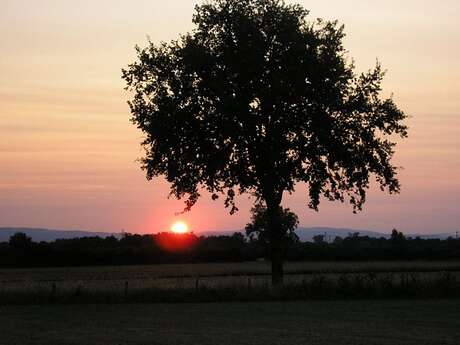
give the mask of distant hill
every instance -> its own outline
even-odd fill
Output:
[[[118,233],[96,232],[75,230],[55,230],[49,229],[27,228],[0,228],[0,242],[4,242],[9,240],[12,235],[18,232],[22,232],[26,234],[31,237],[33,241],[38,242],[44,241],[45,242],[49,242],[53,241],[57,239],[67,239],[87,237],[98,236],[103,238],[114,235],[114,236],[118,237],[121,235]]]
[[[304,242],[307,241],[313,241],[313,237],[317,235],[325,235],[327,240],[333,240],[337,236],[343,237],[347,237],[350,233],[354,233],[359,232],[361,236],[368,236],[374,238],[381,238],[379,237],[389,238],[391,234],[386,234],[372,231],[343,228],[314,227],[307,228],[305,227],[301,227],[296,230],[297,236],[298,234],[300,240]],[[199,235],[208,236],[231,235],[236,232],[240,232],[244,233],[244,230],[237,230],[233,231],[210,231],[199,233]]]
[[[333,241],[337,236],[344,238],[349,236],[349,234],[358,233],[362,236],[368,236],[372,238],[389,238],[391,234],[382,233],[373,231],[357,229],[343,228],[318,227],[306,228],[300,227],[296,231],[297,235],[299,236],[300,240],[304,242],[307,241],[312,242],[314,236],[321,235],[325,235],[325,240],[329,241]]]
[[[358,233],[362,236],[368,236],[372,238],[380,238],[382,237],[387,239],[391,237],[391,233],[385,233],[359,229],[337,228],[319,227],[314,228],[298,228],[296,232],[302,241],[312,241],[314,235],[322,235],[326,234],[326,240],[333,240],[337,236],[344,238],[348,236],[349,234]],[[448,233],[434,233],[430,234],[410,233],[403,233],[408,238],[414,238],[419,237],[422,239],[439,239],[444,240],[451,237],[455,238],[457,232],[452,232]]]
[[[373,231],[360,229],[342,228],[320,227],[301,227],[296,230],[296,233],[302,242],[312,242],[315,235],[325,235],[325,239],[328,241],[333,241],[338,236],[343,238],[347,237],[351,234],[358,233],[362,236],[368,236],[372,238],[390,238],[391,234],[387,233]],[[455,237],[456,233],[452,232],[453,233],[427,234],[405,234],[405,236],[414,238],[419,237],[423,239],[446,239],[449,237]],[[236,230],[234,231],[210,231],[199,233],[199,235],[208,236],[231,235],[236,232],[245,232],[242,230]]]
[[[11,236],[19,231],[25,233],[36,242],[44,241],[49,242],[59,239],[66,239],[88,237],[98,236],[104,238],[112,235],[119,238],[121,235],[120,233],[98,232],[75,230],[59,230],[31,228],[0,228],[0,242],[8,241]],[[325,235],[326,241],[332,241],[338,236],[344,238],[351,234],[358,232],[362,236],[368,236],[372,238],[389,238],[391,234],[366,230],[343,228],[317,227],[302,227],[295,230],[301,241],[313,241],[313,237],[317,235]],[[446,239],[450,236],[455,237],[455,232],[450,233],[432,234],[404,234],[408,237],[419,237],[425,239]],[[229,236],[236,232],[244,233],[244,230],[235,230],[233,231],[214,231],[198,232],[197,235],[206,236],[220,236],[225,235]]]

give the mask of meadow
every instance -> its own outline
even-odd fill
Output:
[[[20,269],[0,269],[0,304],[104,303],[187,302],[249,301],[337,299],[428,298],[460,298],[460,262],[454,261],[429,262],[425,261],[396,261],[388,262],[375,261],[371,262],[291,262],[286,264],[285,288],[274,291],[270,288],[270,264],[265,262],[188,264],[172,265],[116,266]]]
[[[58,345],[86,344],[91,345],[117,344],[124,345],[165,344],[178,345],[193,344],[212,345],[217,344],[228,345],[249,344],[253,345],[298,344],[324,345],[329,344],[369,345],[457,345],[460,338],[460,300],[405,300],[375,301],[363,300],[359,301],[317,301],[257,303],[143,304],[14,306],[0,307],[0,344],[21,345],[37,344]]]

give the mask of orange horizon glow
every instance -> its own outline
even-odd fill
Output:
[[[170,252],[174,252],[178,253],[190,250],[195,246],[198,237],[191,232],[163,232],[156,235],[156,244],[164,250]],[[180,230],[182,231],[182,226]]]

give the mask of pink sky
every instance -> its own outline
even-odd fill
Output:
[[[167,229],[176,218],[173,213],[182,209],[181,202],[167,199],[168,185],[161,179],[149,184],[135,159],[143,155],[139,145],[141,134],[129,123],[130,114],[126,102],[130,97],[123,89],[120,70],[135,59],[134,44],[146,45],[148,34],[153,41],[170,40],[192,28],[191,19],[194,2],[189,0],[104,1],[0,0],[0,50],[0,226],[18,226],[141,232],[154,232]],[[388,71],[384,86],[386,94],[394,93],[395,100],[409,115],[410,137],[398,147],[395,163],[405,167],[400,175],[402,194],[395,197],[371,190],[364,211],[355,216],[348,205],[322,203],[319,214],[308,209],[305,189],[300,186],[295,194],[285,199],[284,205],[292,208],[299,216],[302,226],[351,227],[389,232],[394,227],[406,232],[448,232],[460,230],[460,67],[458,60],[460,53],[460,5],[457,1],[385,0],[377,5],[368,1],[333,1],[298,1],[310,9],[312,18],[337,19],[346,25],[346,46],[360,71],[371,68],[377,57]],[[195,231],[241,229],[248,220],[251,201],[244,197],[240,199],[238,215],[230,216],[220,201],[214,203],[205,196],[192,212],[183,217]]]

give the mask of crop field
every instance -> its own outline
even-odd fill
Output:
[[[45,344],[49,345],[72,344],[104,345],[109,344],[131,345],[160,344],[183,345],[187,344],[214,345],[244,345],[306,344],[319,345],[334,344],[367,345],[457,345],[460,338],[460,300],[402,300],[376,301],[363,300],[359,301],[319,301],[255,303],[145,304],[10,306],[0,307],[0,344],[17,345]]]
[[[460,262],[414,262],[308,262],[288,263],[286,267],[285,288],[274,296],[270,288],[270,265],[265,262],[250,262],[246,263],[163,265],[137,266],[90,267],[22,269],[0,269],[0,304],[59,303],[104,303],[206,301],[297,299],[428,298],[460,298]]]

